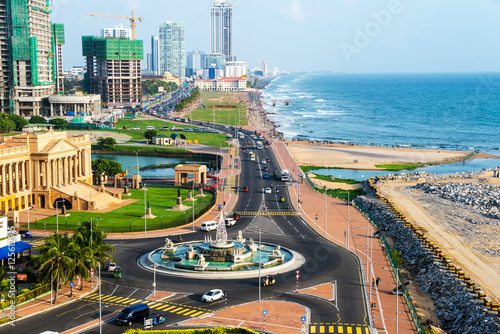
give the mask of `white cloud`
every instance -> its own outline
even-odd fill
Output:
[[[306,16],[302,6],[299,0],[290,0],[289,3],[288,8],[284,9],[281,10],[281,14],[295,21],[301,22],[305,20]]]

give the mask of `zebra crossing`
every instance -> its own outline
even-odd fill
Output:
[[[257,232],[257,234],[260,230],[262,233],[275,234],[284,235],[283,231],[280,229],[278,225],[274,222],[272,218],[264,216],[255,216],[254,218],[244,231],[245,232]]]
[[[265,210],[267,211],[245,211],[239,212],[237,213],[241,216],[273,216],[271,215],[278,216],[286,216],[284,215],[291,216],[295,216],[298,214],[294,211],[269,211]],[[228,213],[232,215],[232,212]]]
[[[328,334],[332,333],[353,334],[369,334],[370,332],[366,325],[347,324],[339,323],[333,323],[329,324],[309,324],[309,334]]]
[[[110,305],[121,306],[125,307],[140,303],[146,304],[152,309],[164,312],[173,313],[180,315],[192,317],[196,317],[208,314],[212,312],[206,309],[195,307],[186,306],[181,304],[168,302],[155,301],[151,301],[139,299],[130,298],[126,297],[120,297],[109,295],[101,295],[101,302]],[[94,302],[99,302],[99,293],[94,293],[90,295],[83,298],[83,300]]]
[[[41,238],[43,239],[38,239],[34,241],[24,241],[27,243],[33,246],[33,249],[36,249],[41,246],[45,244],[45,238]]]

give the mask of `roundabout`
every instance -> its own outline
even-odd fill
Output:
[[[154,250],[140,257],[138,261],[145,270],[153,270],[168,275],[195,278],[246,278],[257,277],[263,274],[278,274],[298,268],[306,261],[300,253],[284,248],[279,245],[259,242],[257,243],[251,238],[247,241],[239,230],[235,240],[228,240],[224,221],[220,219],[217,229],[216,240],[212,242],[210,234],[206,236],[204,241],[183,242],[174,244],[169,238],[165,238],[165,246]]]

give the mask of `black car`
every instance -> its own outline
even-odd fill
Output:
[[[263,166],[262,169],[264,171],[268,171],[269,169],[269,167],[267,166]]]

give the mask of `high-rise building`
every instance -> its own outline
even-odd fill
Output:
[[[181,77],[185,77],[186,59],[185,53],[184,22],[173,23],[168,21],[164,24],[160,25],[159,30],[159,57],[160,63],[159,70],[161,74],[168,72],[175,76]]]
[[[187,53],[186,66],[186,77],[190,77],[196,74],[199,70],[204,68],[205,66],[205,54],[200,51],[193,51]]]
[[[223,53],[227,61],[231,61],[232,49],[232,4],[227,2],[224,0],[217,0],[211,8],[211,53]]]
[[[147,62],[146,69],[148,71],[152,71],[152,55],[151,53],[147,53],[146,58]]]
[[[55,67],[56,57],[51,36],[50,9],[47,9],[47,0],[7,0],[0,2],[0,111],[24,116],[43,115],[48,96],[53,92],[57,74]]]
[[[262,66],[262,71],[264,76],[266,76],[268,72],[268,68],[267,63],[266,61],[263,61]]]
[[[205,61],[204,68],[212,67],[214,66],[220,68],[224,72],[226,63],[224,54],[216,53],[212,53],[210,54],[205,54]]]
[[[160,48],[159,37],[157,36],[152,36],[151,39],[151,66],[150,70],[156,74],[156,75],[160,75],[159,71],[160,67]]]
[[[225,73],[225,77],[241,77],[247,74],[247,66],[246,62],[242,61],[236,61],[232,62],[227,62],[226,64]]]
[[[132,33],[131,28],[125,28],[124,29],[123,24],[119,24],[112,28],[105,28],[101,29],[101,37],[104,38],[120,38],[131,39],[132,37]]]
[[[143,41],[117,38],[99,38],[92,36],[82,36],[82,53],[86,60],[87,72],[84,77],[86,87],[90,93],[100,94],[103,102],[115,106],[133,106],[141,102],[142,93],[141,76],[141,61],[143,58]]]
[[[63,24],[51,24],[51,33],[52,41],[54,45],[54,51],[55,65],[53,68],[55,80],[55,93],[64,93],[64,79],[63,58],[62,47],[65,43],[64,26]]]

